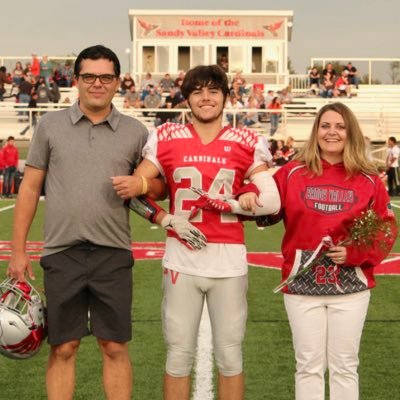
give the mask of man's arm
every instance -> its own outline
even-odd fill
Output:
[[[12,253],[11,258],[7,272],[8,276],[16,279],[22,282],[25,281],[25,272],[27,271],[29,278],[34,279],[31,263],[25,249],[27,236],[33,219],[35,215],[43,183],[46,175],[46,171],[26,166],[23,180],[20,187],[15,209],[14,214],[12,245]]]

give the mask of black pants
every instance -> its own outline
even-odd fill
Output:
[[[400,191],[399,167],[390,167],[387,172],[388,180],[388,192],[390,196],[399,195]]]

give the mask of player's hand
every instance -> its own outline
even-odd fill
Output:
[[[114,190],[119,197],[126,200],[131,198],[136,197],[142,194],[143,184],[142,178],[139,176],[134,176],[116,176],[111,178]]]
[[[26,273],[31,280],[35,280],[35,278],[30,260],[28,255],[24,252],[13,252],[11,256],[10,262],[7,271],[7,276],[17,280],[17,281],[22,282],[26,282]]]
[[[259,207],[263,207],[263,205],[260,201],[256,193],[252,192],[248,192],[239,196],[238,200],[241,208],[246,211],[251,211],[254,215],[256,212],[256,208]]]
[[[192,208],[189,220],[193,218],[198,213],[199,209],[203,209],[210,210],[218,212],[231,213],[232,209],[231,205],[225,200],[211,198],[208,193],[199,188],[191,187],[190,189],[195,193],[199,195],[199,198],[195,202]]]
[[[206,246],[207,240],[201,231],[194,226],[185,218],[181,216],[169,214],[166,214],[164,218],[162,219],[161,224],[162,227],[175,233],[178,239],[191,250],[199,250]]]

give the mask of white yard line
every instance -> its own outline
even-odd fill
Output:
[[[1,212],[11,209],[15,207],[15,204],[8,206],[1,208],[0,207],[0,212]]]
[[[395,208],[400,208],[400,205],[396,204],[392,202],[391,201],[391,206]]]
[[[212,341],[212,335],[210,321],[206,302],[205,300],[199,330],[196,359],[195,368],[195,380],[192,400],[214,400],[213,385],[213,364]]]

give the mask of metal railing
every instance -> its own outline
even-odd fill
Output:
[[[227,120],[226,115],[232,115],[229,120],[234,128],[247,112],[252,113],[257,112],[260,121],[249,127],[267,135],[270,129],[270,114],[275,113],[281,113],[279,133],[284,136],[290,135],[301,141],[305,140],[309,133],[315,116],[318,110],[324,105],[337,99],[319,99],[319,101],[284,105],[282,110],[256,109],[224,109],[225,122]],[[350,106],[356,115],[365,134],[375,141],[386,141],[388,137],[400,132],[400,105],[382,105],[366,103],[357,103],[351,104],[351,99],[345,103]],[[21,123],[17,121],[23,119],[29,127],[22,127],[28,139],[33,131],[33,121],[45,113],[62,109],[71,106],[67,104],[42,104],[35,108],[28,108],[25,104],[0,103],[0,131],[2,122],[13,125],[16,130]],[[154,127],[155,118],[165,113],[177,112],[179,122],[184,123],[190,121],[190,109],[166,109],[162,108],[152,109],[143,109],[128,108],[119,110],[124,114],[132,116],[140,120],[149,128]]]

